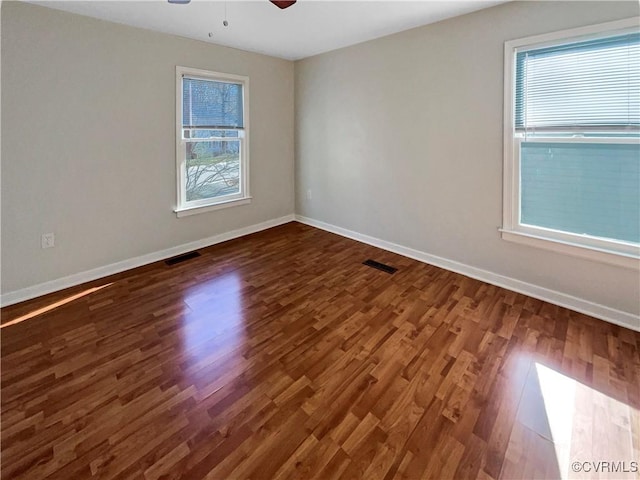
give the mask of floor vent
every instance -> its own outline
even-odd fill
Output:
[[[169,266],[177,264],[200,256],[200,253],[196,251],[193,251],[165,260],[166,265],[170,265]]]
[[[365,261],[364,260],[363,264],[371,267],[391,274],[395,273],[398,269],[382,263],[369,259]]]

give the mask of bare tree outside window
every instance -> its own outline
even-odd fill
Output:
[[[187,143],[187,157],[186,166],[187,170],[186,185],[187,201],[213,197],[235,193],[239,192],[239,169],[240,165],[239,142],[235,141],[215,141],[191,142]]]

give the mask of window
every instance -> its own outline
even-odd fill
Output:
[[[505,42],[505,114],[504,205],[502,235],[504,239],[625,266],[637,267],[640,254],[640,37],[638,18]]]
[[[249,194],[248,127],[248,77],[224,74],[181,67],[176,67],[177,100],[177,182],[178,197],[176,212],[179,217],[226,207],[249,203],[251,198]]]

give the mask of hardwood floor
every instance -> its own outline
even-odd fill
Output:
[[[297,223],[293,223],[202,250],[202,256],[170,267],[162,262],[3,309],[1,337],[2,379],[2,479],[171,478],[383,479],[402,478],[639,478],[632,465],[640,459],[640,334],[568,310]],[[360,264],[368,257],[399,268],[393,275]],[[606,468],[597,462],[622,462]],[[583,472],[571,470],[575,461]]]

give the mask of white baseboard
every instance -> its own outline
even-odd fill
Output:
[[[295,220],[295,216],[292,214],[278,218],[199,240],[125,260],[104,266],[78,273],[22,289],[3,294],[0,298],[0,305],[3,307],[77,285],[148,264],[191,251],[220,243],[290,222]]]
[[[352,239],[435,266],[448,270],[544,301],[601,319],[614,324],[640,332],[640,317],[633,314],[615,309],[576,297],[485,270],[386,241],[303,216],[295,215],[296,221]]]
[[[390,242],[299,215],[292,214],[221,234],[93,269],[0,295],[0,306],[6,306],[131,269],[204,247],[213,245],[290,222],[293,220],[420,261],[523,294],[640,332],[640,317],[583,299],[491,272]]]

